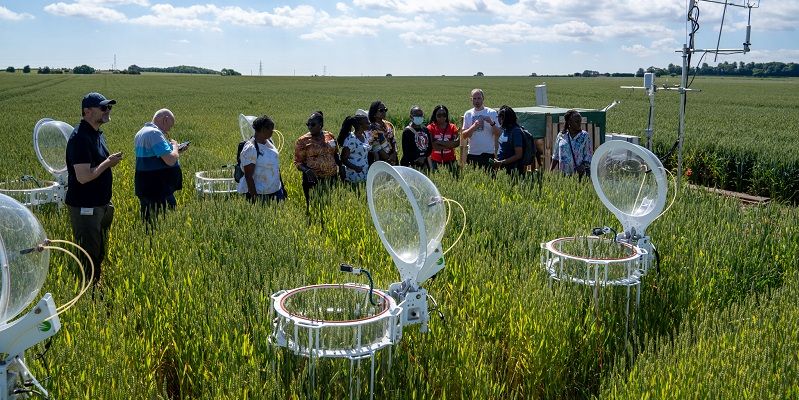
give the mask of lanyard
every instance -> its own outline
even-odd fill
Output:
[[[571,136],[567,130],[566,133],[567,139],[573,158],[573,162],[575,170],[577,169],[576,158],[576,154],[575,156],[574,150],[572,146]]]

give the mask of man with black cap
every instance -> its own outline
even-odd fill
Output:
[[[107,99],[101,94],[92,91],[82,98],[82,119],[69,138],[66,153],[66,163],[68,171],[68,183],[65,202],[69,207],[71,224],[75,241],[88,252],[94,265],[92,280],[94,285],[99,284],[101,265],[105,255],[108,232],[113,220],[114,207],[111,203],[112,183],[112,175],[111,168],[117,165],[122,159],[122,152],[110,154],[103,133],[100,129],[101,125],[110,121],[110,112],[116,101]]]

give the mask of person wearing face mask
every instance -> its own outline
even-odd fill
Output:
[[[318,185],[324,188],[330,187],[336,182],[340,163],[338,155],[339,151],[335,136],[330,132],[323,130],[323,115],[321,111],[315,111],[308,119],[306,125],[309,131],[296,140],[294,155],[294,165],[302,174],[302,184],[306,202],[306,212],[310,206],[310,190]]]
[[[419,106],[413,106],[410,110],[411,123],[404,129],[402,136],[402,148],[403,154],[399,165],[411,167],[421,170],[429,170],[431,166],[429,157],[432,150],[432,141],[430,133],[424,123],[424,114],[422,110]]]

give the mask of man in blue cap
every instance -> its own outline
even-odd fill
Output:
[[[69,207],[71,224],[75,241],[88,252],[94,265],[92,281],[96,286],[100,280],[101,264],[105,256],[108,233],[113,220],[114,207],[111,203],[112,185],[112,175],[111,168],[117,165],[122,159],[122,152],[111,154],[107,148],[106,141],[100,126],[110,121],[111,108],[117,101],[107,99],[101,94],[93,92],[84,96],[82,102],[82,119],[69,138],[66,153],[66,163],[68,171],[68,183],[65,202]]]

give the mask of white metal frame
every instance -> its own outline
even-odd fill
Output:
[[[366,358],[371,359],[370,396],[374,397],[375,352],[385,347],[389,347],[389,366],[391,362],[391,346],[401,340],[404,326],[418,324],[421,332],[427,332],[429,319],[427,291],[419,285],[444,268],[444,261],[440,243],[436,243],[432,251],[428,255],[428,239],[423,215],[410,186],[399,172],[405,169],[435,187],[429,179],[419,172],[409,168],[392,166],[383,162],[376,162],[370,166],[367,176],[367,199],[373,223],[386,250],[390,253],[401,278],[401,282],[392,283],[387,291],[374,290],[367,286],[350,283],[339,285],[315,285],[279,291],[272,295],[272,308],[277,315],[270,340],[273,344],[290,349],[296,354],[309,358],[310,365],[309,372],[312,384],[314,380],[314,360],[321,357],[350,359],[351,365],[350,389],[352,394],[352,372],[354,363]],[[313,290],[321,288],[342,288],[375,294],[384,305],[384,310],[377,315],[359,320],[337,321],[322,321],[292,314],[285,306],[286,299],[302,291]],[[375,178],[381,174],[389,174],[401,188],[413,210],[419,238],[418,255],[413,261],[407,262],[397,255],[387,238],[378,218],[374,203],[373,186]],[[342,328],[353,329],[356,343],[346,348],[324,348],[325,331]],[[385,332],[378,340],[363,343],[362,328],[372,324],[381,324]],[[308,344],[300,343],[306,336]],[[436,190],[437,199],[444,201]],[[291,327],[291,332],[286,332],[286,327]],[[307,331],[301,335],[300,329]]]
[[[38,160],[45,170],[52,175],[54,181],[36,181],[42,187],[17,189],[16,185],[24,186],[23,182],[36,179],[29,177],[25,177],[18,179],[0,183],[0,192],[13,198],[28,207],[33,207],[53,203],[59,206],[63,205],[66,192],[67,178],[67,171],[66,166],[61,169],[56,169],[49,165],[42,155],[38,142],[40,129],[47,124],[64,124],[70,128],[73,128],[68,124],[48,118],[43,118],[36,123],[33,130],[33,147]],[[68,134],[64,133],[65,144],[69,138]]]
[[[0,391],[0,400],[27,398],[27,395],[18,395],[13,392],[18,389],[23,389],[26,382],[34,386],[47,398],[48,393],[30,372],[24,361],[24,352],[35,345],[56,334],[62,326],[58,317],[55,304],[50,293],[46,293],[39,301],[36,306],[25,315],[11,322],[0,323],[0,358]],[[11,287],[11,278],[9,260],[4,240],[0,235],[0,282],[2,293],[0,293],[0,306],[4,312],[8,305]]]
[[[228,195],[235,194],[237,191],[238,184],[232,176],[233,174],[233,169],[223,165],[220,169],[212,171],[199,171],[195,173],[195,190],[199,196]],[[226,174],[230,176],[229,178],[215,178],[206,176],[212,173],[216,173],[222,175]]]

